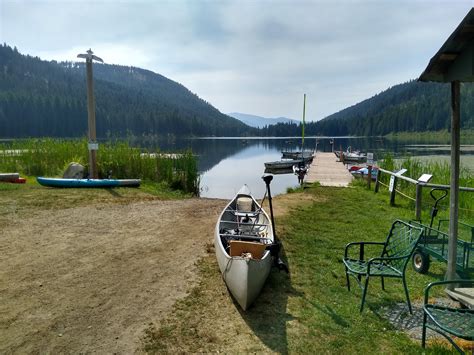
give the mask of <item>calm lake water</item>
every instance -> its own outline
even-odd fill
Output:
[[[301,139],[297,137],[289,138],[211,138],[189,139],[178,139],[159,143],[158,147],[165,152],[174,152],[187,149],[191,149],[198,157],[199,170],[201,175],[201,197],[232,198],[243,185],[247,184],[256,198],[262,198],[265,192],[265,184],[261,178],[264,174],[264,163],[270,161],[281,160],[281,150],[301,150]],[[412,142],[408,143],[380,138],[347,138],[343,137],[329,138],[320,138],[310,137],[305,139],[305,149],[316,149],[316,141],[318,151],[328,152],[332,151],[331,141],[334,140],[335,150],[344,149],[349,146],[364,152],[373,152],[375,160],[383,158],[385,153],[390,152],[396,157],[412,156],[421,159],[427,159],[439,161],[449,161],[449,145],[421,143],[417,144]],[[298,186],[297,176],[290,174],[275,175],[271,185],[271,190],[273,195],[284,193],[290,187]],[[462,145],[461,165],[474,170],[474,145]]]

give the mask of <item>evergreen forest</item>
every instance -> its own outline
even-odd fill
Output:
[[[256,130],[229,116],[225,115],[178,83],[150,71],[138,68],[94,63],[93,67],[96,108],[97,137],[116,137],[150,135],[221,136],[230,134],[237,135],[256,135]],[[4,44],[0,48],[0,138],[35,137],[78,137],[87,135],[87,103],[85,63],[43,61],[36,57],[20,54],[17,49]]]
[[[236,119],[222,113],[180,84],[156,73],[141,68],[94,63],[94,82],[96,105],[97,136],[101,138],[112,137],[139,136],[295,136],[301,135],[301,123],[279,123],[258,129],[250,127]],[[21,54],[16,48],[3,43],[0,47],[0,138],[43,137],[81,137],[87,135],[87,108],[85,63],[44,61],[39,58]],[[417,132],[450,130],[450,84],[424,83],[413,80],[390,88],[372,97],[316,122],[306,123],[305,135],[334,136],[377,136],[400,132]],[[474,129],[474,85],[462,84],[461,121],[462,129]]]

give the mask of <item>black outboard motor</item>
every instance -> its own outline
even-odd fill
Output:
[[[270,188],[270,184],[273,178],[273,175],[264,175],[262,178],[266,185],[269,203],[270,209],[271,220],[274,238],[274,243],[269,247],[271,255],[274,257],[274,265],[279,269],[289,273],[289,270],[286,264],[280,259],[279,255],[281,248],[281,243],[278,239],[276,233],[274,219],[272,204],[272,198]]]

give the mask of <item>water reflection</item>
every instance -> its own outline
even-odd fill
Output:
[[[270,161],[281,160],[281,150],[301,150],[301,139],[297,137],[273,138],[230,138],[221,138],[170,139],[136,144],[152,150],[159,149],[164,152],[175,152],[190,149],[198,156],[198,168],[201,175],[201,196],[231,199],[243,184],[247,184],[256,198],[261,198],[265,191],[265,186],[261,178],[264,173],[264,163]],[[382,159],[387,152],[396,157],[404,157],[408,156],[423,157],[433,156],[440,157],[449,157],[449,146],[438,144],[419,144],[413,141],[403,141],[378,137],[307,137],[305,141],[304,150],[317,149],[318,151],[329,152],[336,150],[344,150],[348,147],[360,150],[365,153],[372,152],[375,160]],[[272,193],[277,194],[285,192],[288,187],[296,187],[298,183],[297,177],[289,170],[284,174],[277,174],[272,183]],[[474,146],[461,146],[462,155],[460,163],[473,161],[462,157],[474,158]]]

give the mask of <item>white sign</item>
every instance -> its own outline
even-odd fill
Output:
[[[397,175],[399,176],[404,174],[407,170],[408,169],[403,169],[404,168],[400,169],[400,170],[396,172],[396,176]]]
[[[420,177],[419,177],[418,181],[420,182],[427,183],[431,180],[432,176],[431,174],[424,174]]]
[[[390,179],[389,188],[389,192],[393,192],[394,187],[395,177],[393,174]]]
[[[99,147],[98,143],[94,143],[90,142],[88,144],[88,149],[91,150],[98,150],[98,145]]]
[[[374,161],[373,160],[373,153],[369,153],[368,151],[367,156],[367,164],[372,165]]]

